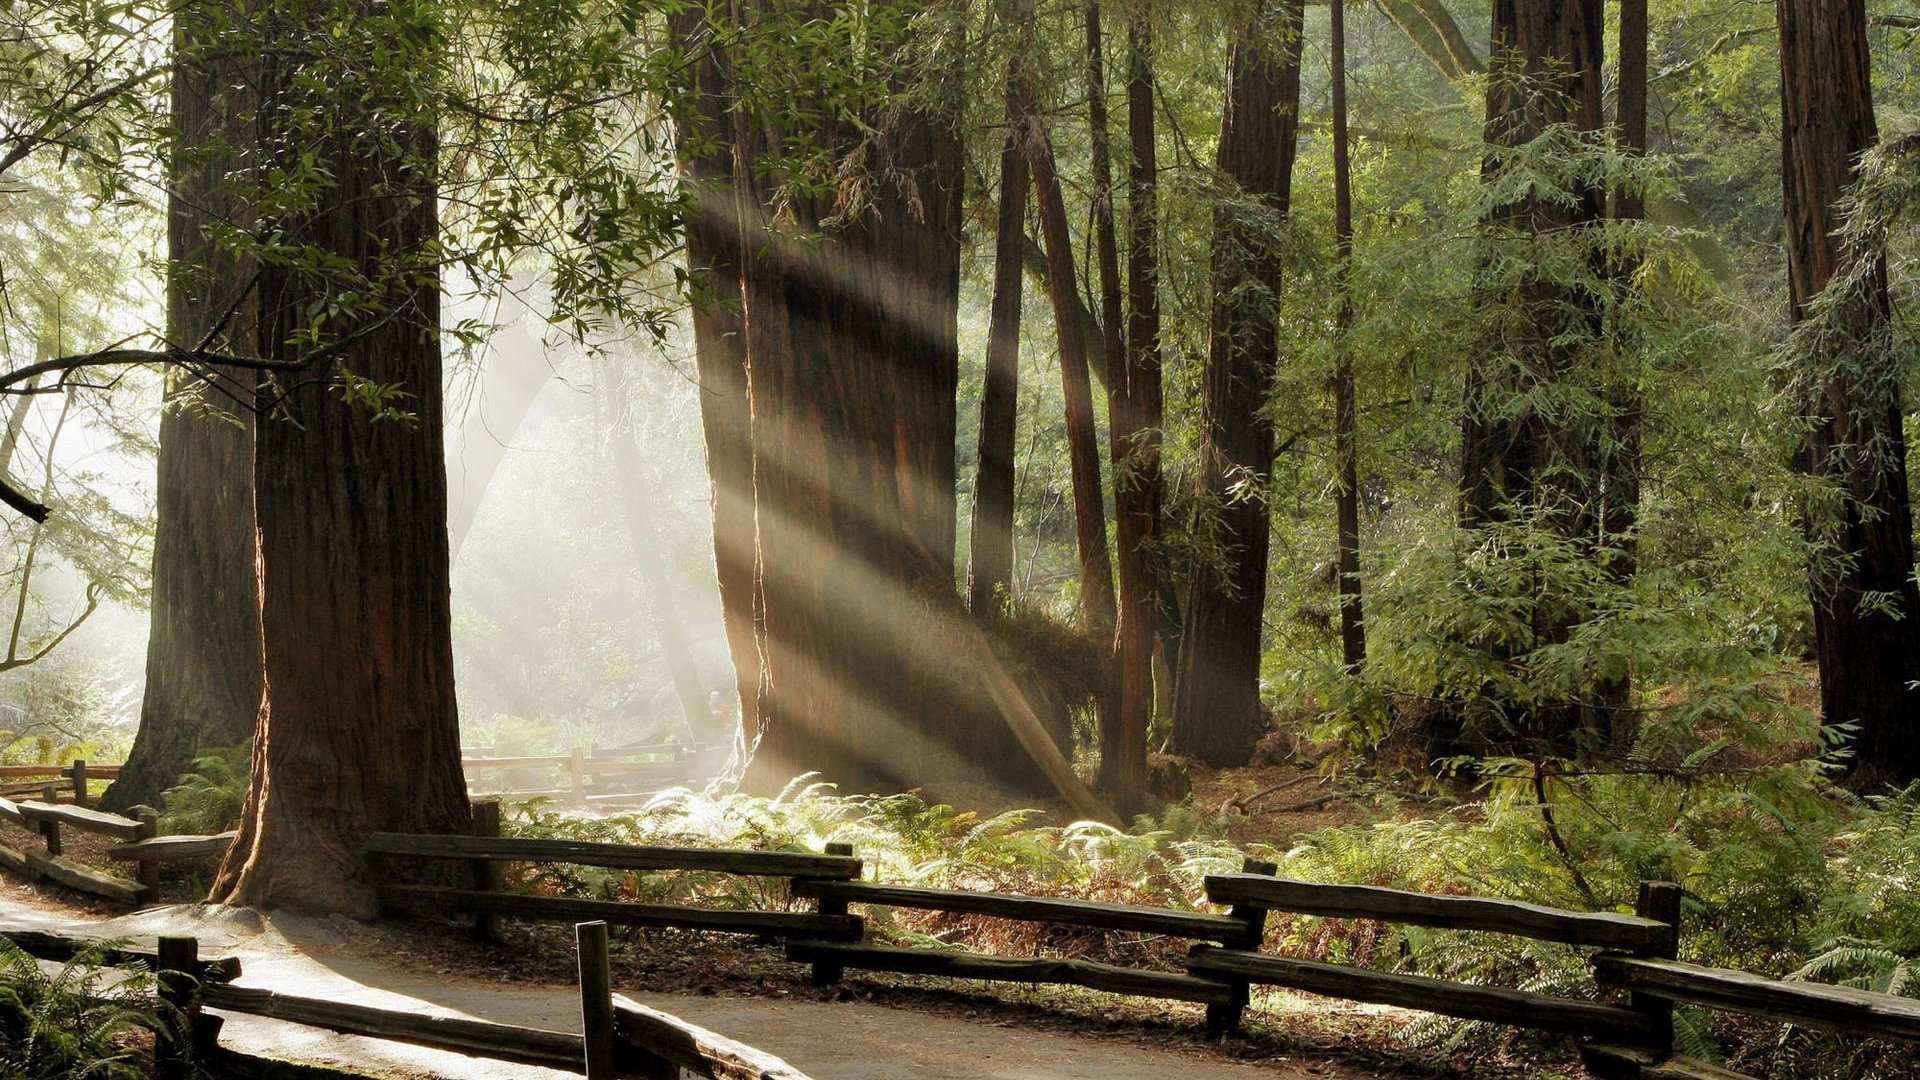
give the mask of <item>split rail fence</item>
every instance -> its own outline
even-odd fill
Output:
[[[851,847],[830,844],[823,853],[643,846],[501,836],[499,803],[479,800],[471,836],[374,834],[365,847],[383,906],[393,911],[463,912],[473,916],[476,936],[493,937],[502,918],[694,929],[782,939],[788,960],[809,965],[815,982],[833,983],[849,968],[1037,984],[1058,984],[1205,1005],[1208,1030],[1222,1033],[1238,1025],[1252,986],[1267,986],[1574,1035],[1591,1069],[1603,1077],[1736,1077],[1673,1053],[1672,1011],[1676,1002],[1842,1032],[1920,1044],[1920,1000],[1687,964],[1677,960],[1680,888],[1666,883],[1645,883],[1634,915],[1573,911],[1495,898],[1431,895],[1377,887],[1303,882],[1278,878],[1274,865],[1248,860],[1241,873],[1207,876],[1205,897],[1224,912],[1194,912],[1135,905],[867,881]],[[1273,912],[1514,935],[1589,949],[1597,981],[1612,1000],[1585,1000],[1277,955],[1261,951],[1269,914]],[[150,900],[161,860],[219,854],[233,837],[154,837],[152,820],[135,821],[73,805],[0,799],[0,815],[39,833],[48,850],[19,852],[0,846],[0,865],[133,904]],[[872,943],[854,906],[929,910],[1170,938],[1192,942],[1180,971],[1149,970],[1076,958],[1007,956]],[[646,871],[695,871],[779,881],[791,898],[810,901],[811,910],[763,910],[536,895],[504,888],[503,864],[514,862]],[[137,882],[102,874],[61,859],[59,829],[96,831],[119,840],[106,854],[137,866]],[[398,860],[462,861],[470,868],[471,888],[409,883],[390,871]]]
[[[1784,981],[1678,962],[1680,886],[1650,881],[1642,886],[1634,914],[1574,911],[1503,899],[1427,894],[1377,887],[1304,882],[1278,878],[1274,865],[1249,859],[1239,873],[1205,877],[1206,899],[1224,912],[1193,912],[1147,906],[863,881],[863,864],[846,845],[829,844],[823,854],[643,846],[500,837],[497,806],[480,803],[473,836],[374,835],[365,847],[377,874],[401,859],[464,860],[474,876],[472,889],[388,883],[380,891],[391,909],[472,913],[477,936],[492,936],[501,917],[689,928],[784,939],[787,959],[809,965],[814,982],[835,983],[851,968],[984,980],[1065,985],[1204,1005],[1210,1032],[1237,1027],[1253,986],[1267,986],[1575,1036],[1592,1071],[1605,1078],[1653,1077],[1740,1080],[1739,1075],[1674,1053],[1672,1012],[1676,1002],[1748,1014],[1842,1033],[1920,1043],[1920,1000],[1817,984]],[[1598,981],[1611,1000],[1585,1000],[1284,956],[1260,951],[1272,912],[1513,935],[1588,949]],[[1192,942],[1181,972],[1157,971],[1072,958],[1007,956],[870,943],[854,906],[928,910],[1174,938]],[[811,911],[747,910],[531,895],[504,889],[501,864],[510,862],[653,871],[682,870],[785,879],[788,896],[811,902]]]
[[[576,748],[564,755],[536,756],[499,756],[489,748],[463,748],[462,766],[467,775],[471,795],[557,798],[577,806],[630,804],[643,801],[668,788],[705,780],[718,771],[723,749],[679,744],[643,744],[616,748]]]
[[[156,1080],[182,1080],[202,1074],[194,1067],[241,1055],[218,1045],[225,1013],[249,1014],[308,1026],[496,1060],[583,1073],[590,1080],[810,1080],[778,1057],[612,993],[605,922],[576,926],[582,1029],[579,1033],[515,1026],[462,1017],[426,1015],[232,985],[242,972],[238,958],[200,959],[196,938],[160,937],[154,950],[116,946],[102,950],[99,942],[0,926],[0,934],[36,958],[66,963],[92,949],[105,963],[143,966],[157,973],[159,995],[174,1023],[157,1032],[154,1059]]]

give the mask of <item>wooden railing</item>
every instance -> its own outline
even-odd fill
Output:
[[[90,781],[117,778],[123,766],[119,764],[90,764],[83,760],[76,760],[68,764],[24,765],[0,765],[0,797],[23,795],[39,795],[42,802],[70,801],[82,806],[91,806],[96,799],[90,790]]]
[[[1271,986],[1576,1036],[1595,1073],[1609,1078],[1647,1076],[1739,1078],[1673,1053],[1672,1011],[1675,1001],[1759,1015],[1861,1035],[1920,1042],[1920,1001],[1842,988],[1772,980],[1677,962],[1680,888],[1666,883],[1643,884],[1635,914],[1575,911],[1504,899],[1426,894],[1378,887],[1315,883],[1278,878],[1272,865],[1249,860],[1241,873],[1206,877],[1206,898],[1225,912],[1195,912],[1136,905],[861,881],[861,862],[843,844],[815,854],[650,847],[482,836],[435,837],[375,835],[367,849],[379,861],[411,857],[469,860],[475,865],[476,889],[387,884],[381,898],[394,906],[473,912],[477,930],[490,934],[496,917],[562,920],[590,917],[627,925],[669,926],[783,937],[788,960],[809,965],[814,982],[832,983],[850,968],[984,980],[1075,985],[1123,994],[1205,1004],[1208,1029],[1221,1032],[1238,1025],[1251,986]],[[1261,951],[1268,916],[1275,912],[1514,935],[1590,949],[1598,980],[1613,1000],[1587,1000],[1283,956]],[[869,943],[853,906],[909,908],[1192,940],[1183,972],[1148,970],[1073,958],[1007,956]],[[509,861],[652,870],[693,870],[786,879],[789,896],[814,901],[812,912],[737,910],[526,895],[502,889],[498,864]],[[481,831],[497,830],[497,814],[480,809]]]
[[[132,905],[152,902],[159,887],[160,863],[171,860],[222,855],[235,835],[231,832],[210,836],[157,836],[157,815],[148,810],[135,819],[76,805],[0,798],[0,817],[37,834],[45,850],[18,850],[0,843],[0,866],[33,879],[48,879],[77,890]],[[104,836],[118,842],[105,850],[111,860],[134,863],[135,879],[131,881],[86,867],[63,857],[62,828]]]
[[[1075,985],[1117,993],[1205,1004],[1209,1030],[1225,1032],[1238,1024],[1252,986],[1265,985],[1579,1036],[1591,1069],[1603,1077],[1736,1075],[1673,1055],[1672,1010],[1676,1001],[1872,1037],[1920,1042],[1920,1000],[1844,988],[1784,981],[1678,962],[1679,887],[1659,882],[1643,885],[1635,914],[1580,912],[1503,899],[1425,894],[1377,887],[1306,882],[1278,878],[1272,865],[1249,860],[1241,873],[1208,876],[1206,898],[1225,912],[1193,912],[1147,906],[862,881],[863,864],[848,846],[831,844],[824,853],[643,846],[501,836],[498,802],[475,802],[475,836],[374,834],[365,846],[385,909],[468,912],[480,937],[494,937],[499,918],[688,928],[786,939],[787,959],[809,965],[814,982],[834,983],[848,967],[972,979]],[[1261,951],[1270,912],[1517,935],[1591,950],[1597,981],[1615,1000],[1593,1001],[1290,957]],[[0,799],[0,816],[40,833],[47,853],[0,848],[0,866],[134,904],[150,899],[162,859],[217,855],[233,837],[155,837],[151,818],[136,821],[76,806]],[[1151,970],[1072,958],[995,955],[869,943],[855,906],[909,908],[1181,939],[1193,942],[1182,971]],[[745,909],[533,895],[504,888],[503,863],[578,865],[618,870],[691,871],[781,880],[789,897],[812,901],[813,911]],[[101,874],[60,858],[62,826],[111,836],[110,858],[138,865],[138,883]],[[381,876],[396,859],[463,861],[470,868],[473,888],[415,884]]]
[[[473,795],[559,798],[577,806],[639,802],[667,788],[704,778],[716,749],[678,744],[657,744],[610,748],[575,749],[564,755],[528,756],[498,756],[488,748],[464,748],[461,768],[469,775],[469,790]],[[516,770],[533,770],[541,778],[528,785],[503,784],[498,774]]]
[[[581,1034],[509,1025],[462,1017],[425,1015],[231,985],[242,972],[237,958],[200,960],[196,938],[160,937],[156,950],[118,947],[43,932],[0,927],[0,934],[36,958],[67,962],[91,948],[105,963],[142,965],[156,972],[162,1002],[187,1021],[180,1030],[161,1024],[154,1053],[157,1080],[183,1080],[225,1052],[217,1045],[223,1019],[204,1010],[255,1015],[297,1024],[492,1059],[584,1073],[591,1080],[630,1077],[717,1080],[810,1080],[807,1076],[775,1056],[612,993],[604,922],[576,926],[583,1024]]]

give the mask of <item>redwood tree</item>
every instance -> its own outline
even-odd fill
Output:
[[[1177,752],[1217,764],[1244,763],[1264,729],[1265,713],[1257,691],[1268,560],[1269,524],[1267,498],[1276,435],[1264,408],[1274,384],[1279,356],[1276,317],[1282,269],[1275,234],[1289,213],[1292,167],[1297,145],[1302,21],[1302,0],[1241,5],[1229,54],[1217,169],[1229,190],[1215,214],[1209,351],[1203,384],[1196,553],[1190,568],[1184,632],[1175,694],[1173,745]]]
[[[1847,781],[1862,792],[1920,777],[1920,597],[1916,595],[1911,515],[1899,381],[1886,337],[1891,320],[1883,251],[1851,245],[1835,235],[1842,222],[1840,200],[1854,179],[1859,155],[1877,142],[1864,0],[1780,0],[1777,6],[1783,103],[1783,198],[1792,318],[1796,324],[1818,321],[1814,335],[1796,334],[1802,364],[1802,408],[1810,430],[1802,459],[1814,478],[1838,490],[1837,506],[1810,511],[1806,527],[1818,553],[1812,577],[1815,635],[1825,721],[1858,724]],[[1821,298],[1822,289],[1843,276],[1851,286],[1837,297]]]
[[[1029,171],[1020,132],[1031,95],[1030,19],[1018,4],[1001,4],[1001,26],[1008,39],[1005,102],[1006,125],[999,162],[999,196],[994,251],[994,272],[970,539],[969,605],[976,618],[996,617],[1011,598],[1014,553],[1015,467],[1020,328],[1023,297],[1022,259],[1028,195]]]
[[[159,806],[161,794],[207,749],[241,744],[252,735],[261,700],[260,628],[256,595],[252,490],[252,372],[241,369],[172,370],[172,399],[160,422],[151,615],[144,697],[137,736],[117,779],[102,797],[102,807],[120,812],[136,805]],[[168,206],[168,339],[184,347],[243,355],[258,353],[258,307],[252,285],[254,264],[222,240],[245,228],[245,198],[237,183],[251,149],[257,108],[254,66],[222,43],[213,11],[190,4],[177,14],[171,91],[174,138]]]
[[[1118,584],[1118,621],[1115,651],[1119,674],[1116,732],[1112,745],[1102,744],[1102,762],[1107,788],[1122,805],[1140,800],[1146,784],[1146,740],[1154,706],[1153,645],[1160,620],[1156,602],[1159,571],[1157,551],[1162,513],[1160,328],[1158,247],[1158,183],[1155,135],[1152,26],[1150,13],[1135,5],[1127,13],[1128,204],[1126,224],[1127,286],[1125,343],[1110,366],[1109,416],[1114,478]]]
[[[1577,187],[1567,199],[1525,196],[1493,208],[1487,228],[1496,241],[1520,252],[1504,261],[1516,266],[1484,289],[1486,344],[1470,363],[1465,389],[1460,493],[1462,525],[1470,529],[1511,525],[1549,529],[1590,551],[1598,550],[1601,426],[1570,415],[1566,407],[1515,408],[1516,400],[1556,400],[1554,388],[1585,379],[1582,360],[1597,339],[1596,301],[1581,288],[1546,271],[1551,246],[1577,244],[1604,215],[1605,190]],[[1483,171],[1492,184],[1511,154],[1524,154],[1541,138],[1596,131],[1602,127],[1602,6],[1599,0],[1496,0],[1493,11],[1485,136],[1490,148]],[[1573,754],[1599,733],[1589,688],[1556,700],[1507,701],[1496,691],[1480,695],[1486,712],[1464,733],[1466,749],[1521,749],[1553,755]],[[1521,597],[1531,640],[1500,639],[1479,645],[1505,665],[1527,650],[1564,643],[1581,617],[1578,596]]]
[[[691,205],[685,232],[686,262],[696,291],[691,313],[702,425],[713,501],[715,564],[725,633],[733,661],[745,740],[750,744],[759,730],[756,708],[759,671],[754,624],[754,494],[741,277],[742,210],[733,181],[731,57],[703,9],[690,6],[669,16],[669,28],[687,63],[673,102],[680,164]]]
[[[756,649],[735,663],[756,672],[757,747],[745,782],[757,789],[778,789],[797,773],[813,769],[853,789],[894,788],[960,769],[954,747],[966,743],[953,708],[956,649],[933,630],[959,605],[953,588],[955,412],[962,150],[954,120],[903,94],[911,34],[935,31],[913,21],[891,26],[892,5],[881,5],[853,60],[824,46],[790,49],[791,42],[827,28],[816,5],[769,2],[739,4],[743,37],[763,49],[757,69],[776,80],[733,109],[734,182],[749,229],[739,251],[753,483]],[[829,161],[843,188],[797,183],[782,155],[805,149]],[[846,78],[826,81],[812,69],[826,63]],[[829,81],[851,96],[821,101]]]
[[[264,80],[265,111],[276,119],[262,153],[289,170],[312,154],[311,201],[289,205],[276,226],[295,253],[262,269],[260,289],[268,356],[290,368],[261,384],[254,462],[265,699],[255,737],[252,784],[237,839],[213,884],[213,899],[248,906],[371,915],[378,905],[361,846],[370,832],[459,832],[470,827],[454,700],[439,341],[439,279],[430,251],[437,232],[436,143],[433,123],[398,73],[429,68],[437,30],[423,13],[358,2],[345,9],[307,2],[277,10],[276,37],[336,43],[308,54],[281,52]],[[357,296],[323,344],[313,335],[312,312]],[[311,110],[322,91],[331,110]]]

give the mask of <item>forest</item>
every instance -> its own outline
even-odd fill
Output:
[[[470,837],[497,788],[509,839],[827,853],[919,887],[1256,916],[1250,941],[1184,936],[1318,963],[1628,1005],[1699,1071],[1617,1075],[1882,1078],[1920,1071],[1915,1040],[1653,997],[1578,945],[1477,936],[1470,920],[1401,927],[1367,909],[1265,908],[1246,874],[1655,920],[1678,944],[1630,957],[1872,993],[1919,1033],[1920,833],[1920,607],[1906,433],[1920,362],[1908,309],[1920,261],[1920,7],[1893,0],[17,0],[0,14],[0,524],[0,768],[68,768],[79,807],[150,823],[131,841],[221,837],[202,866],[140,881],[170,900],[369,921],[464,874],[390,838]],[[1153,940],[1067,941],[903,909],[794,870],[782,910],[866,914],[869,940],[1146,967],[1159,980],[1239,977],[1237,999],[1188,982],[1212,1036],[1240,1026],[1250,975]],[[1346,1009],[1304,1021],[1319,1040],[1357,1040],[1411,1075],[1583,1076],[1578,1023],[1532,1032],[1469,1008],[1395,1027]],[[633,862],[481,873],[474,889],[626,902],[772,902]],[[0,789],[0,864],[42,835],[34,783]],[[668,778],[622,790],[616,746]],[[1256,1050],[1278,1012],[1258,991],[1246,1019]],[[636,934],[642,957],[706,946]],[[789,941],[828,984],[842,966]],[[97,793],[75,762],[116,762]]]

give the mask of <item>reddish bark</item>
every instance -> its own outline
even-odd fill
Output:
[[[701,7],[690,7],[669,17],[669,30],[690,61],[691,81],[681,92],[674,120],[680,132],[681,166],[693,204],[686,230],[686,259],[697,290],[692,316],[700,406],[713,503],[715,562],[724,627],[735,672],[745,743],[750,746],[758,732],[757,699],[759,660],[754,630],[754,567],[753,472],[741,281],[742,211],[734,185],[729,61]]]
[[[1839,201],[1854,178],[1857,156],[1878,140],[1871,93],[1866,11],[1862,0],[1779,0],[1779,21],[1783,111],[1783,198],[1792,318],[1799,323],[1830,280],[1867,260],[1867,284],[1858,300],[1836,315],[1839,331],[1822,344],[1833,351],[1811,359],[1829,371],[1808,407],[1813,428],[1803,457],[1812,474],[1837,484],[1846,496],[1840,522],[1809,522],[1809,535],[1832,546],[1813,574],[1812,589],[1823,714],[1828,724],[1858,723],[1846,781],[1865,792],[1920,777],[1920,670],[1920,599],[1913,580],[1914,556],[1902,408],[1895,382],[1877,390],[1872,379],[1859,377],[1866,351],[1890,321],[1883,252],[1846,247],[1834,234],[1841,223]],[[1872,596],[1895,598],[1892,605],[1862,606]]]
[[[1199,473],[1203,536],[1189,576],[1185,623],[1175,695],[1173,745],[1177,752],[1216,764],[1243,763],[1266,727],[1258,690],[1262,618],[1265,603],[1269,531],[1267,498],[1276,435],[1264,410],[1279,362],[1275,312],[1281,285],[1280,259],[1264,229],[1253,228],[1246,215],[1257,215],[1268,229],[1289,214],[1292,165],[1297,147],[1302,15],[1301,0],[1285,0],[1277,5],[1255,5],[1262,18],[1274,22],[1237,31],[1230,48],[1217,169],[1247,205],[1215,212],[1210,350],[1203,385]]]
[[[803,191],[784,204],[789,218],[755,231],[741,249],[756,532],[759,743],[746,782],[757,790],[778,789],[798,772],[812,770],[855,790],[890,789],[965,770],[956,743],[954,650],[933,631],[956,601],[953,591],[953,441],[956,380],[961,146],[949,119],[901,108],[866,118],[877,135],[864,141],[850,123],[784,115],[787,102],[765,102],[734,111],[735,181],[746,208],[771,207],[778,179],[767,172],[786,138],[805,137],[845,154],[859,146],[871,198],[850,213],[830,195]],[[806,17],[784,5],[742,4],[750,21]]]
[[[355,316],[356,339],[337,358],[338,366],[363,379],[401,387],[410,419],[384,419],[342,398],[332,362],[262,384],[254,460],[265,697],[256,732],[251,789],[239,835],[217,875],[212,898],[246,906],[371,916],[378,904],[362,845],[371,832],[450,833],[470,828],[454,694],[438,312],[439,276],[421,261],[437,230],[433,128],[397,90],[368,84],[357,97],[358,115],[333,115],[325,132],[275,132],[267,156],[317,149],[329,180],[314,207],[282,225],[288,236],[367,276],[380,307]],[[270,355],[292,361],[304,350],[295,338],[322,292],[337,286],[283,265],[263,270],[261,295]],[[268,77],[268,101],[283,103],[276,116],[299,116],[316,80],[284,67]]]
[[[252,495],[253,379],[251,372],[223,369],[207,377],[176,375],[172,406],[161,417],[150,632],[140,726],[120,775],[102,797],[102,807],[121,812],[136,805],[159,806],[162,794],[208,749],[241,744],[252,735],[262,691]],[[259,352],[257,296],[252,292],[254,263],[217,247],[218,228],[245,225],[245,198],[229,175],[244,170],[257,110],[253,65],[204,40],[212,35],[196,23],[197,8],[178,15],[172,89],[173,124],[177,128],[168,205],[168,338],[189,348],[206,344],[244,356]]]

